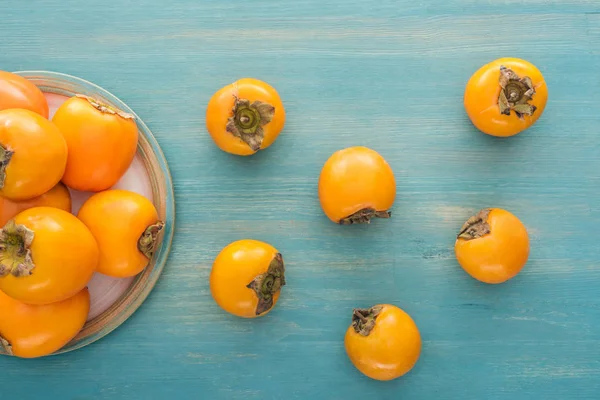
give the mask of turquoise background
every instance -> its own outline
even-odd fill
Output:
[[[113,1],[5,0],[0,1],[0,70],[50,70],[75,75],[101,85],[125,101],[151,128],[168,158],[174,179],[177,205],[177,225],[173,248],[165,273],[144,306],[110,336],[77,352],[39,360],[0,359],[0,396],[1,400],[58,399],[512,399],[598,399],[600,388],[600,272],[598,243],[600,179],[600,3],[596,0],[396,0],[298,0],[294,1],[244,0]],[[463,111],[462,96],[467,79],[480,65],[502,56],[524,57],[542,69],[551,93],[545,113],[533,128],[508,140],[493,139],[474,130]],[[366,226],[340,227],[329,222],[320,211],[316,190],[319,170],[332,151],[351,145],[366,145],[380,152],[393,166],[399,187],[393,218]],[[204,129],[204,110],[209,97],[220,87],[246,75],[263,79],[279,89],[289,115],[285,129],[273,147],[251,158],[234,157],[217,150]],[[230,241],[248,237],[270,242],[282,252],[287,263],[287,285],[275,310],[266,317],[248,322],[228,315],[215,306],[208,290],[208,277],[213,258]],[[353,309],[382,302],[397,304],[414,316],[424,341],[420,363],[404,378],[384,384],[359,375],[344,355],[343,338]],[[453,254],[454,236],[464,220],[477,209],[489,206],[506,208],[521,218],[531,234],[531,259],[520,276],[501,286],[488,286],[472,280],[458,267]]]

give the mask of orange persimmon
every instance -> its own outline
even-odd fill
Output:
[[[260,80],[249,78],[244,78],[222,88],[213,95],[208,104],[206,111],[206,124],[208,132],[215,143],[221,150],[236,155],[247,156],[255,153],[272,145],[284,128],[286,116],[283,104],[278,93],[272,86]]]
[[[353,311],[352,323],[347,330],[345,337],[345,350],[351,362],[361,373],[375,380],[386,381],[398,378],[406,374],[416,365],[421,353],[422,342],[419,330],[413,319],[404,311],[396,306],[388,304],[380,304],[367,309],[357,309]]]
[[[368,223],[373,217],[384,218],[389,218],[391,214],[390,209],[395,201],[396,191],[396,184],[394,175],[390,166],[380,154],[370,148],[359,146],[354,146],[335,152],[325,163],[320,174],[318,190],[321,207],[328,218],[339,224]]]
[[[8,354],[23,358],[35,358],[49,355],[61,349],[79,333],[85,324],[90,308],[90,296],[89,291],[86,287],[71,297],[62,301],[45,305],[30,305],[22,303],[14,299],[0,291],[0,346]]]
[[[32,111],[23,109],[7,109],[0,112],[0,196],[13,200],[25,200],[39,196],[53,188],[61,179],[65,170],[68,153],[67,145],[57,126],[40,115]]]
[[[541,116],[546,106],[548,95],[548,89],[543,76],[536,66],[527,61],[516,58],[500,58],[483,66],[473,74],[467,83],[464,95],[464,106],[467,114],[474,126],[484,133],[494,136],[506,137],[515,135],[532,126]]]
[[[62,180],[68,187],[81,191],[97,192],[108,189],[117,183],[130,166],[136,153],[139,134],[134,116],[117,109],[96,99],[81,95],[76,95],[63,103],[56,112],[52,120],[61,131],[67,143],[69,152],[65,171]]]
[[[156,209],[152,202],[140,194],[126,190],[107,190],[93,195],[83,204],[78,213],[78,217],[90,230],[96,239],[100,252],[100,258],[97,271],[103,274],[114,277],[130,277],[138,274],[147,266],[154,253],[157,244],[158,236],[164,225],[160,220]]]
[[[89,282],[98,265],[99,251],[96,241],[87,227],[75,216],[61,209],[49,207],[34,207],[21,212],[8,222],[0,231],[0,290],[9,296],[23,303],[41,305],[62,301],[81,291]]]
[[[265,315],[274,307],[278,300],[281,288],[286,284],[284,275],[285,269],[282,256],[272,245],[256,240],[246,239],[233,242],[226,246],[218,255],[213,264],[210,276],[210,290],[215,301],[222,309],[236,316],[247,318],[253,318]]]
[[[31,208],[41,206],[45,206],[57,208],[70,212],[72,209],[72,201],[70,193],[68,189],[63,183],[60,182],[47,192],[37,197],[28,200],[18,201],[13,201],[3,197],[0,197],[0,227],[4,226],[8,221],[22,211]]]
[[[505,210],[497,208],[488,208],[480,211],[475,215],[468,219],[459,232],[455,245],[456,258],[463,269],[474,278],[482,282],[493,284],[502,283],[516,276],[522,269],[528,260],[530,248],[527,230],[521,221],[513,214]]]
[[[46,99],[42,91],[33,83],[24,77],[7,71],[0,71],[0,110],[11,109],[26,109],[36,113],[47,119],[49,115],[49,107]]]

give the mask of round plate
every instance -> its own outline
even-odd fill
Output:
[[[59,73],[43,71],[20,71],[15,73],[26,78],[35,84],[45,93],[50,109],[50,118],[63,102],[76,94],[88,95],[135,116],[139,134],[137,154],[128,170],[113,188],[127,189],[142,194],[153,202],[157,209],[160,219],[165,223],[153,258],[142,272],[133,278],[119,279],[96,273],[88,285],[91,297],[91,307],[87,322],[78,335],[69,343],[54,354],[59,354],[75,350],[90,344],[104,337],[122,324],[140,307],[155,285],[166,263],[173,239],[175,214],[174,195],[172,181],[167,162],[161,149],[151,132],[141,119],[124,103],[112,94],[98,86],[79,78]],[[74,191],[70,189],[73,203],[72,213],[76,214],[80,206],[92,193]]]

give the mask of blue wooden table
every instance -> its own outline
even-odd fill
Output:
[[[178,218],[173,249],[163,277],[145,304],[132,318],[105,339],[74,353],[38,360],[0,359],[0,400],[166,399],[599,399],[600,387],[600,5],[599,0],[344,0],[248,0],[130,0],[101,2],[1,0],[0,5],[0,70],[46,69],[76,75],[105,87],[127,102],[149,125],[166,153],[174,177]],[[532,129],[507,141],[490,138],[472,128],[461,105],[465,81],[481,65],[503,55],[525,58],[541,68],[551,93],[544,115]],[[317,180],[321,166],[333,151],[350,145],[366,145],[379,151],[393,166],[399,187],[392,220],[379,220],[369,226],[338,227],[325,218],[318,205]],[[204,109],[214,90],[243,76],[265,79],[279,90],[288,111],[288,124],[275,145],[252,158],[231,157],[216,148],[204,129]],[[286,258],[288,283],[276,308],[265,318],[249,321],[231,317],[216,306],[209,293],[208,278],[213,257],[229,242],[249,236],[275,245]],[[424,350],[417,366],[402,379],[385,383],[372,381],[358,373],[346,358],[342,340],[353,309],[383,302],[394,303],[411,314],[421,329]],[[517,278],[501,286],[481,285],[463,273],[452,254],[455,234],[470,213],[487,206],[506,208],[521,218],[531,232],[531,261]]]

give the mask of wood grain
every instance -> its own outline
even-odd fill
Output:
[[[165,151],[175,182],[178,222],[173,249],[165,274],[144,306],[122,327],[98,343],[74,353],[35,361],[1,359],[0,399],[247,399],[597,399],[600,388],[600,270],[598,244],[600,220],[600,129],[600,3],[596,0],[378,0],[215,1],[201,0],[95,2],[3,0],[0,4],[0,68],[6,70],[43,69],[73,74],[97,83],[123,99],[145,120]],[[524,57],[541,68],[549,86],[550,101],[537,126],[510,140],[492,139],[473,130],[461,106],[465,81],[480,65],[502,56]],[[364,226],[338,227],[327,221],[319,207],[316,192],[319,169],[333,151],[354,144],[375,148],[391,163],[399,184],[393,219]],[[267,80],[279,90],[289,115],[285,131],[271,148],[251,158],[238,158],[219,152],[205,132],[203,113],[213,91],[245,75]],[[226,315],[211,300],[207,280],[213,258],[224,245],[246,236],[267,241],[282,251],[287,262],[288,282],[277,308],[264,319],[246,322]],[[343,337],[353,309],[381,302],[397,303],[414,317],[424,337],[423,355],[415,369],[403,379],[386,383],[371,381],[357,373],[344,354]],[[505,285],[491,287],[474,282],[459,269],[453,255],[454,234],[471,212],[486,206],[504,207],[522,218],[532,234],[532,258],[520,276]]]

